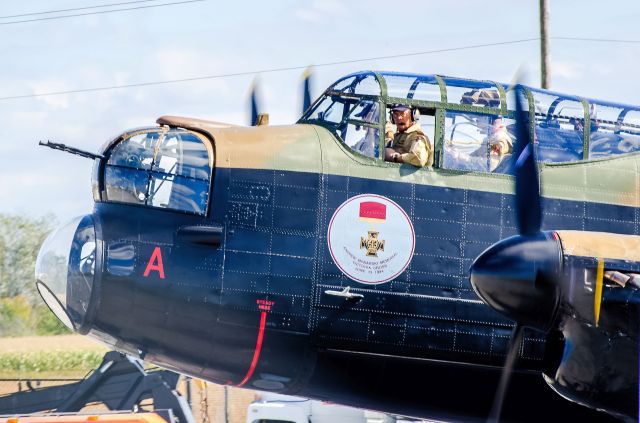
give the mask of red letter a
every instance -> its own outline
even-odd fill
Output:
[[[164,280],[164,271],[162,257],[160,247],[156,246],[152,254],[145,271],[143,275],[144,277],[148,277],[149,273],[153,270],[158,271],[160,278]],[[157,260],[157,265],[156,263]]]

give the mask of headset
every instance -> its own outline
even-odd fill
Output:
[[[412,113],[412,118],[413,122],[417,122],[420,118],[420,113],[419,109],[413,107],[409,107]],[[389,121],[394,124],[396,123],[393,116],[393,108],[399,106],[397,105],[393,105],[389,110]]]

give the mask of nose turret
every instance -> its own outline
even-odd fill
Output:
[[[94,286],[96,266],[96,239],[94,221],[90,215],[75,218],[66,224],[61,226],[48,236],[38,254],[35,271],[36,282],[38,290],[44,301],[56,316],[69,328],[81,332],[86,319]]]

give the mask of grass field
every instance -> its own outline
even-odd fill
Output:
[[[107,349],[85,337],[78,335],[60,335],[56,336],[36,336],[12,338],[0,338],[0,378],[28,378],[37,377],[41,378],[56,377],[82,377],[90,370],[96,367],[100,362]]]
[[[0,395],[7,395],[26,388],[24,379],[57,379],[61,378],[78,379],[82,378],[99,364],[107,349],[86,337],[79,335],[60,335],[56,336],[40,336],[9,338],[0,338],[0,379],[22,379],[23,381],[0,381]],[[198,384],[192,383],[191,391],[194,417],[197,422],[224,423],[244,423],[248,406],[255,398],[255,392],[247,390],[210,384],[200,388]],[[38,381],[36,386],[41,387],[57,385],[68,383],[63,381]],[[182,395],[185,395],[185,386],[181,386]],[[208,418],[202,415],[204,411]]]

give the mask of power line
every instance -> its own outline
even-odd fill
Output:
[[[0,25],[8,25],[31,22],[50,20],[54,20],[73,17],[93,15],[111,13],[125,11],[144,9],[152,8],[175,5],[190,3],[208,1],[206,0],[185,0],[183,1],[179,1],[160,4],[150,5],[116,9],[110,10],[98,11],[66,15],[39,18],[22,20],[7,22],[0,22]]]
[[[215,75],[201,76],[169,80],[153,81],[129,84],[99,87],[34,94],[0,97],[0,101],[5,100],[30,98],[91,92],[119,89],[160,85],[186,82],[242,76],[257,74],[278,72],[307,69],[308,65],[274,68]],[[531,38],[527,39],[472,45],[401,54],[365,58],[314,64],[313,67],[324,67],[355,63],[378,60],[383,60],[447,52],[482,48],[487,47],[530,42],[539,40],[539,38]]]
[[[596,42],[619,43],[640,43],[640,40],[632,40],[614,39],[592,38],[569,37],[551,37],[551,39],[558,40],[577,41]]]
[[[74,11],[91,9],[105,7],[121,6],[122,5],[160,1],[158,0],[137,0],[135,1],[131,1],[91,6],[75,8],[54,10],[39,12],[26,13],[22,14],[14,15],[0,16],[0,19],[8,19],[21,17],[42,15],[47,14],[67,12]]]
[[[7,100],[31,98],[102,91],[179,83],[242,76],[265,73],[272,73],[296,70],[303,70],[309,67],[307,65],[265,69],[224,74],[211,75],[177,79],[145,82],[70,90],[33,94],[0,97],[0,101]],[[313,65],[315,67],[325,67],[379,60],[383,60],[440,53],[475,49],[496,46],[525,43],[535,41],[540,41],[539,37],[524,39],[480,44],[416,52],[392,55],[372,57],[340,61],[327,62]],[[632,40],[601,39],[593,38],[564,37],[550,37],[553,39],[574,41],[599,42],[607,42],[640,43],[640,41]],[[206,1],[204,0],[190,0],[193,1]]]

